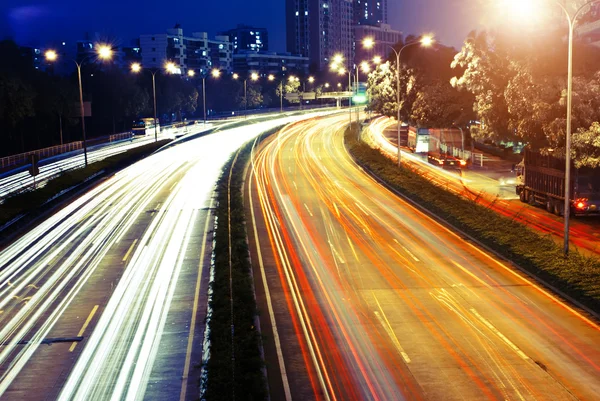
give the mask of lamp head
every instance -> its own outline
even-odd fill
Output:
[[[433,45],[435,41],[433,35],[424,35],[420,40],[421,45],[424,47],[429,47]]]
[[[364,38],[362,43],[364,48],[369,49],[371,49],[375,44],[375,42],[373,38],[371,37],[366,37],[368,38]]]
[[[187,75],[190,77],[194,77],[195,75],[195,71],[190,69],[189,71],[188,69]]]
[[[58,56],[57,52],[54,50],[47,50],[44,54],[46,60],[52,62],[57,60]]]
[[[142,68],[140,64],[140,63],[135,62],[137,63],[132,63],[130,67],[132,72],[136,73],[140,72]]]
[[[251,79],[251,80],[255,81],[259,79],[259,77],[258,73],[252,73],[250,77]]]
[[[107,60],[112,58],[113,54],[113,50],[112,49],[109,45],[104,44],[100,44],[96,46],[97,50],[97,53],[99,58],[103,60]]]
[[[235,73],[232,75],[232,78],[236,80],[239,79],[239,74]]]
[[[221,72],[217,69],[213,69],[211,72],[211,75],[215,78],[221,77],[220,76]]]

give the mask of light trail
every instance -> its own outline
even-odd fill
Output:
[[[296,342],[306,367],[302,372],[294,365],[286,365],[288,375],[305,375],[313,393],[303,399],[441,399],[445,400],[516,399],[594,399],[600,392],[600,330],[595,322],[530,280],[517,273],[397,197],[359,169],[344,149],[342,135],[347,120],[341,116],[298,124],[282,131],[258,151],[253,158],[252,193],[259,201],[255,208],[260,213],[251,222],[265,227],[270,247],[261,239],[261,254],[270,254],[275,260],[263,267],[267,271],[277,272],[279,279],[266,280],[270,290],[287,294],[273,307],[277,316],[288,316],[292,335],[281,339],[282,344]],[[283,347],[283,356],[286,361],[292,356]],[[280,317],[276,326],[287,325]]]
[[[114,175],[67,205],[0,252],[0,366],[0,398],[5,399],[21,399],[17,389],[33,385],[41,395],[45,384],[60,399],[102,400],[107,399],[143,399],[152,373],[168,360],[180,376],[160,378],[175,383],[178,393],[187,358],[189,345],[170,350],[162,344],[189,344],[191,306],[199,278],[207,268],[200,259],[201,248],[197,238],[204,238],[212,195],[223,165],[243,143],[274,127],[312,117],[308,115],[288,117],[227,130],[199,138],[154,154]],[[47,339],[72,337],[80,331],[86,337],[74,350],[75,360],[68,356],[69,342],[65,350],[59,344],[46,348],[39,348]],[[181,333],[166,329],[167,322],[182,314],[186,317],[181,323]],[[173,300],[189,293],[190,308],[183,308]],[[167,383],[163,389],[153,383],[153,390],[169,394]],[[61,375],[63,369],[70,374],[66,378]],[[89,321],[78,321],[80,314]],[[93,307],[98,309],[95,314],[89,314]]]

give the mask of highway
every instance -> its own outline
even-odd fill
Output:
[[[0,252],[0,399],[5,400],[104,400],[108,399],[185,400],[198,398],[198,365],[202,359],[202,345],[213,228],[211,213],[214,187],[223,165],[242,144],[268,129],[307,117],[296,116],[255,123],[244,127],[225,129],[160,151],[100,182],[85,194],[67,204]]]
[[[498,213],[511,218],[517,219],[545,234],[551,234],[558,243],[562,244],[564,235],[564,218],[552,214],[539,207],[535,207],[519,201],[514,184],[501,186],[498,180],[500,176],[511,176],[507,168],[503,173],[496,170],[493,166],[493,162],[484,162],[491,165],[489,170],[473,167],[464,169],[460,172],[443,169],[430,164],[419,155],[414,154],[404,149],[402,153],[404,163],[415,169],[438,185],[456,194],[475,201],[487,207],[493,208]],[[572,248],[588,255],[600,256],[600,249],[598,245],[600,238],[600,218],[596,216],[570,217],[570,241]],[[391,158],[397,159],[397,137],[395,129],[395,123],[390,119],[382,118],[376,120],[365,132],[364,138]]]
[[[248,230],[263,331],[269,384],[276,400],[597,400],[600,393],[600,327],[597,321],[424,214],[365,174],[346,153],[342,138],[348,116],[339,115],[290,126],[255,151],[247,179]]]

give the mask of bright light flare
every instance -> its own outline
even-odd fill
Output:
[[[232,75],[232,78],[236,80],[239,79],[239,74],[235,73]]]
[[[371,48],[375,45],[375,40],[371,37],[366,37],[368,38],[364,38],[362,43],[364,48],[370,49]]]
[[[308,82],[311,83],[313,83],[315,80],[315,78],[311,76],[308,78]]]
[[[364,61],[360,64],[361,70],[365,73],[366,73],[370,72],[371,68],[368,62]]]
[[[57,60],[58,56],[57,52],[54,50],[47,50],[44,54],[46,60],[51,62]]]
[[[113,51],[111,47],[109,45],[101,44],[97,46],[97,53],[99,58],[105,60],[111,59],[113,55]]]
[[[421,45],[424,47],[428,47],[432,46],[435,42],[433,35],[424,35],[420,40]]]
[[[165,69],[168,73],[173,74],[175,74],[177,71],[177,69],[174,63],[172,62],[167,62],[165,65]]]
[[[340,64],[342,63],[344,59],[343,55],[339,54],[335,54],[333,58],[333,62],[336,64]]]
[[[136,73],[140,72],[142,68],[140,64],[141,63],[132,63],[130,67],[130,68],[132,72]]]
[[[342,67],[338,70],[338,74],[340,75],[344,75],[347,72],[345,68],[343,67]]]
[[[276,78],[275,77],[273,74],[269,74],[268,76],[268,80],[271,81],[272,81]]]
[[[195,71],[193,70],[188,70],[187,75],[190,77],[194,77],[195,75]]]
[[[329,88],[330,86],[330,84],[328,83],[326,83],[324,84],[325,88]]]
[[[215,78],[216,78],[220,77],[221,73],[220,70],[216,69],[214,69],[211,71],[211,75]]]
[[[525,19],[533,18],[538,12],[538,6],[535,1],[529,0],[503,0],[502,2],[503,8],[507,9],[511,15],[511,16],[519,18],[527,18]]]
[[[259,79],[259,77],[258,73],[252,73],[250,77],[251,79],[251,80],[255,81]]]
[[[373,63],[377,65],[382,63],[382,57],[380,56],[375,56],[373,59]]]

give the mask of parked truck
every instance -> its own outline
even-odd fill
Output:
[[[524,161],[518,165],[516,192],[522,202],[526,202],[533,205],[543,205],[547,211],[559,215],[563,215],[565,199],[565,160],[560,158],[541,154],[526,148],[524,152]],[[596,168],[583,167],[579,168],[571,166],[570,192],[570,213],[580,215],[600,214],[600,167]]]

